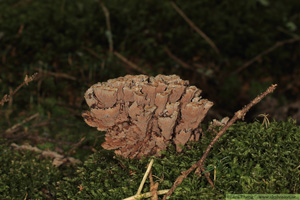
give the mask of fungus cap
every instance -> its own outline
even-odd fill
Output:
[[[149,77],[145,75],[127,75],[127,76],[109,80],[106,82],[95,84],[88,89],[84,96],[91,111],[84,111],[82,115],[85,121],[89,126],[96,127],[100,131],[106,131],[105,141],[101,146],[106,149],[115,149],[115,153],[127,158],[140,158],[143,156],[159,156],[159,152],[167,149],[168,144],[175,144],[178,152],[182,151],[182,147],[189,141],[197,141],[200,137],[199,129],[201,122],[206,115],[208,111],[213,105],[209,100],[200,98],[201,90],[194,86],[189,86],[189,82],[181,79],[176,75],[158,75],[155,77]]]

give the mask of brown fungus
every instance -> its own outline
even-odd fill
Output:
[[[200,136],[199,130],[200,124],[213,104],[213,103],[200,97],[201,90],[194,86],[189,86],[188,82],[181,79],[176,75],[164,76],[166,75],[158,75],[155,77],[149,77],[145,75],[127,75],[127,76],[109,80],[106,82],[95,84],[86,91],[85,96],[86,101],[90,108],[90,111],[85,111],[82,115],[85,121],[89,126],[96,127],[100,131],[106,131],[105,141],[101,146],[106,149],[115,149],[115,154],[128,158],[140,158],[143,156],[159,156],[159,152],[167,149],[167,145],[171,143],[176,145],[176,149],[179,153],[188,141],[198,141]]]

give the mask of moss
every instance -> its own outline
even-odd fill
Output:
[[[39,158],[36,153],[28,152],[19,152],[19,151],[10,149],[7,145],[0,145],[0,161],[1,165],[0,172],[0,199],[24,199],[25,197],[28,199],[42,199],[55,197],[56,193],[57,181],[62,178],[62,172],[58,169],[52,166],[51,160]]]
[[[299,177],[300,169],[296,167],[300,164],[299,154],[300,130],[291,119],[287,122],[272,122],[268,128],[263,127],[258,121],[250,124],[243,123],[239,123],[233,126],[215,146],[212,151],[205,164],[207,169],[215,183],[215,189],[211,187],[204,177],[200,178],[192,173],[183,182],[176,190],[171,199],[213,199],[224,198],[226,193],[300,193],[300,179]],[[87,198],[110,199],[121,199],[135,194],[146,169],[149,158],[139,160],[128,160],[117,157],[113,158],[112,152],[101,151],[89,157],[82,167],[78,168],[75,177],[70,177],[66,178],[61,182],[58,193],[58,197],[62,198],[89,199]],[[159,189],[166,189],[170,188],[180,172],[187,169],[202,156],[202,154],[212,137],[208,132],[207,137],[200,142],[192,144],[190,148],[183,153],[177,155],[172,147],[169,152],[164,152],[162,158],[156,158],[153,167],[153,173],[156,177],[155,180],[160,182]],[[147,181],[145,186],[142,192],[149,192],[149,182]],[[214,169],[216,169],[216,178],[214,181]]]
[[[215,184],[215,188],[212,188],[204,177],[200,178],[192,172],[175,191],[170,199],[223,199],[226,193],[299,193],[300,189],[299,167],[300,159],[299,155],[300,129],[293,120],[285,122],[272,122],[267,129],[258,122],[248,124],[241,122],[233,125],[215,145],[206,161],[205,166]],[[53,167],[50,160],[39,158],[37,154],[30,152],[21,152],[11,149],[5,144],[0,145],[0,199],[22,199],[27,195],[27,199],[45,199],[49,198],[64,199],[121,199],[135,194],[149,162],[150,158],[144,158],[140,160],[129,160],[114,156],[113,151],[102,150],[89,156],[83,164],[74,168],[57,168]],[[159,182],[159,189],[167,189],[171,187],[176,178],[180,175],[181,171],[187,170],[192,164],[199,160],[213,136],[205,132],[206,137],[199,142],[190,144],[190,148],[186,148],[183,153],[176,153],[175,148],[170,147],[169,151],[162,152],[162,158],[156,158],[153,167],[154,180]],[[149,181],[147,180],[142,192],[149,192]]]

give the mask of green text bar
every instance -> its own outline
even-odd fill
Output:
[[[300,194],[226,194],[226,200],[300,200]]]

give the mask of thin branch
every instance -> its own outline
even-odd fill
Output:
[[[81,138],[79,142],[73,145],[73,146],[69,151],[67,154],[67,156],[68,156],[72,155],[75,149],[82,145],[82,143],[85,139],[85,137],[84,137],[82,138]]]
[[[278,84],[274,84],[269,87],[266,91],[258,96],[242,109],[236,112],[232,119],[222,128],[208,146],[200,160],[196,163],[191,166],[188,170],[182,172],[182,173],[183,174],[178,177],[169,191],[163,198],[163,200],[166,200],[182,182],[194,169],[198,167],[203,168],[204,162],[210,151],[213,146],[217,141],[234,122],[239,119],[243,119],[245,115],[249,110],[252,107],[258,103],[267,95],[275,90]]]
[[[201,30],[191,21],[177,5],[172,1],[170,3],[173,7],[183,18],[190,26],[192,28],[203,38],[207,41],[207,42],[214,50],[217,54],[220,54],[219,50],[213,41]]]
[[[125,57],[119,53],[115,51],[112,53],[122,61],[125,63],[131,68],[143,74],[149,74],[146,71],[134,63],[130,61]],[[86,50],[92,55],[97,58],[102,59],[102,57],[94,51],[91,49],[87,47],[81,47]]]
[[[158,200],[158,196],[157,191],[159,183],[158,182],[154,183],[152,173],[152,169],[151,169],[149,174],[150,186],[150,190],[152,194],[151,200]]]
[[[114,55],[116,56],[130,67],[135,70],[141,73],[146,74],[148,73],[143,69],[141,68],[137,65],[130,61],[125,57],[119,53],[115,51],[114,50]]]
[[[143,194],[137,195],[136,195],[129,197],[125,199],[122,200],[135,200],[143,198],[148,198],[152,196],[152,193],[150,192],[148,192]],[[163,190],[157,191],[157,194],[160,195],[166,194],[166,193],[170,190],[167,189]]]
[[[194,70],[194,68],[177,57],[170,51],[168,47],[165,47],[164,49],[165,51],[169,56],[171,58],[176,62],[182,66],[183,67],[187,69]]]
[[[76,77],[70,75],[65,73],[59,73],[42,70],[41,68],[36,68],[34,69],[39,70],[40,74],[43,75],[53,76],[57,78],[63,78],[75,81],[77,80]]]
[[[204,174],[207,180],[213,188],[214,187],[215,187],[213,182],[210,178],[210,173],[209,172],[205,172],[206,170],[202,167],[198,168],[195,172],[195,174],[199,176],[199,178],[202,176],[201,171],[206,173],[204,173]]]
[[[16,149],[21,150],[27,150],[35,152],[40,154],[44,157],[49,157],[53,159],[52,164],[57,167],[61,166],[62,164],[69,163],[73,165],[75,165],[81,163],[81,161],[72,157],[66,157],[53,151],[47,150],[42,150],[36,147],[34,147],[30,145],[18,145],[14,143],[13,143],[10,145]]]
[[[108,10],[104,3],[100,0],[99,1],[99,2],[103,10],[105,16],[107,28],[107,34],[109,46],[109,51],[112,55],[113,51],[113,42],[111,28],[110,19],[110,15]]]
[[[153,164],[154,160],[155,159],[151,159],[151,160],[146,171],[139,187],[136,195],[138,195],[136,196],[140,195],[143,188],[145,182],[147,178],[147,176],[148,176]]]
[[[231,74],[237,74],[251,65],[261,59],[261,57],[262,57],[268,54],[273,51],[279,47],[284,46],[282,45],[293,43],[299,41],[300,41],[300,37],[296,37],[298,38],[288,39],[290,40],[285,40],[277,42],[272,46],[266,50],[262,52],[256,56],[245,63],[235,71]]]
[[[25,77],[24,82],[17,87],[14,91],[9,94],[10,95],[5,94],[0,102],[0,105],[3,106],[5,102],[8,102],[18,91],[20,89],[25,85],[27,85],[37,77],[38,73],[35,73],[31,76],[29,78],[27,74]]]
[[[49,142],[54,143],[58,145],[66,145],[70,146],[72,145],[74,146],[79,143],[74,143],[69,141],[65,141],[48,138],[43,137],[31,134],[27,132],[20,132],[22,133],[14,134],[3,134],[2,137],[8,139],[6,142],[11,143],[9,142],[16,141],[22,139],[27,139],[37,143],[44,142]],[[90,150],[94,152],[96,152],[96,148],[95,150],[92,146],[83,145],[79,145],[78,147],[82,149]],[[43,126],[43,125],[48,122],[43,122],[39,124],[38,124],[31,126],[34,127]]]
[[[23,124],[39,116],[39,113],[37,113],[25,119],[19,123],[18,123],[14,125],[10,128],[9,128],[4,132],[6,133],[10,133],[10,134],[16,131],[18,127],[22,126]]]
[[[91,49],[87,47],[85,47],[83,46],[82,48],[88,51],[90,54],[99,59],[103,59],[100,55]]]

